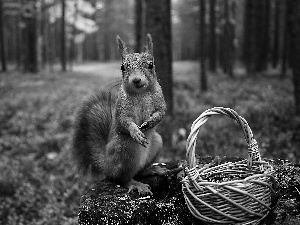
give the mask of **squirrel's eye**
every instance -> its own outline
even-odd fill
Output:
[[[121,67],[121,71],[124,72],[125,72],[125,67],[122,63]]]
[[[148,64],[148,68],[151,69],[153,68],[153,62],[149,62]]]

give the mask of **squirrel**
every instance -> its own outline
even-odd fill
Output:
[[[164,174],[167,169],[158,167],[150,169],[152,164],[157,158],[159,152],[162,148],[162,139],[156,130],[156,125],[163,119],[166,112],[166,105],[161,87],[158,82],[155,69],[152,37],[148,34],[144,53],[129,53],[125,44],[118,35],[116,39],[122,62],[121,66],[122,76],[120,87],[116,95],[108,94],[103,92],[92,97],[84,103],[77,116],[75,129],[73,137],[73,156],[80,170],[84,172],[91,170],[93,174],[101,174],[105,177],[118,183],[128,188],[129,192],[136,190],[141,194],[152,194],[149,185],[134,180],[135,175]]]

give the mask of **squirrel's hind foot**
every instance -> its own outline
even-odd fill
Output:
[[[150,189],[150,186],[147,184],[142,183],[134,180],[133,179],[127,183],[126,186],[129,190],[128,189],[128,193],[130,193],[135,190],[137,190],[140,195],[153,195],[153,194]]]

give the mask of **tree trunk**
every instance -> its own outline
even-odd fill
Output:
[[[73,66],[75,59],[75,44],[76,28],[76,24],[78,16],[78,0],[75,0],[74,3],[74,7],[75,11],[73,16],[74,18],[73,17],[72,31],[72,35],[70,45],[70,69],[73,70]]]
[[[45,13],[45,25],[43,33],[44,33],[44,37],[45,39],[43,43],[44,45],[44,62],[48,69],[51,68],[52,62],[51,49],[54,47],[51,45],[51,41],[54,42],[52,41],[54,40],[50,39],[51,31],[51,25],[49,21],[49,14],[47,10]]]
[[[47,11],[45,9],[45,0],[41,0],[40,3],[40,31],[41,41],[40,58],[40,67],[43,69],[45,69],[47,61],[46,42],[47,41],[46,32],[47,22],[48,24],[46,13],[47,15]]]
[[[17,43],[16,47],[17,51],[17,69],[20,71],[22,68],[22,61],[23,57],[22,44],[23,38],[22,40],[22,35],[24,27],[21,26],[22,18],[22,16],[20,12],[19,12],[17,16]],[[22,8],[22,1],[20,0],[18,0],[18,2]]]
[[[200,40],[199,38],[200,44],[199,42],[200,50],[200,90],[203,92],[207,91],[208,87],[207,83],[206,68],[205,57],[206,59],[205,49],[206,43],[206,35],[205,16],[205,0],[199,0],[200,8],[200,25],[199,29],[200,33]]]
[[[4,34],[3,30],[4,32],[3,23],[3,9],[2,0],[0,0],[0,42],[1,54],[0,52],[1,56],[2,70],[4,72],[7,70],[6,63],[5,49],[4,42]]]
[[[288,66],[289,58],[290,43],[289,32],[290,27],[289,18],[288,20],[289,15],[287,13],[287,6],[285,1],[284,4],[285,9],[284,18],[284,29],[283,44],[283,48],[282,53],[283,51],[282,60],[282,64],[281,73],[280,77],[285,79]]]
[[[162,87],[164,96],[167,104],[168,109],[167,114],[172,116],[173,112],[173,90],[172,67],[172,49],[171,26],[171,4],[170,0],[146,0],[146,32],[151,34],[153,41],[154,47],[154,51],[155,65],[158,78]]]
[[[266,69],[267,69],[268,58],[268,54],[269,48],[268,49],[269,37],[269,15],[270,1],[268,0],[264,0],[262,1],[257,1],[256,4],[256,9],[257,7],[256,14],[257,12],[256,19],[256,63],[255,61],[256,67],[256,72],[260,72]]]
[[[104,26],[105,26],[103,30],[103,42],[104,46],[103,47],[104,61],[109,61],[111,58],[110,52],[111,54],[110,47],[110,39],[111,39],[110,35],[111,31],[110,33],[111,28],[110,27],[111,21],[110,21],[112,17],[111,15],[112,7],[112,3],[114,3],[110,0],[105,0],[105,5],[104,14],[105,14],[104,21]]]
[[[24,65],[24,71],[26,72],[30,72],[34,73],[37,72],[38,68],[37,51],[37,36],[36,15],[36,0],[28,2],[25,6],[26,8],[26,13],[23,14],[24,19],[26,26],[27,27],[23,30],[24,34],[25,35],[22,35],[23,39],[23,43],[26,43],[23,48],[25,52],[23,61]]]
[[[210,70],[213,72],[217,71],[216,70],[216,57],[217,52],[216,47],[216,35],[215,31],[216,27],[216,14],[215,12],[216,0],[210,0],[210,53],[209,62]]]
[[[234,77],[233,72],[234,57],[235,51],[234,43],[235,35],[235,26],[231,18],[229,10],[229,1],[225,1],[225,7],[224,11],[225,23],[223,29],[223,69],[226,74],[227,72],[232,79]]]
[[[54,41],[53,44],[53,61],[54,65],[58,60],[61,64],[62,53],[61,55],[61,44],[62,46],[61,37],[61,23],[58,21],[54,21],[52,29],[53,27],[52,37]]]
[[[300,3],[299,1],[291,0],[287,0],[287,13],[289,16],[290,30],[289,28],[290,34],[290,38],[291,46],[293,46],[293,52],[292,50],[290,54],[291,60],[291,65],[293,72],[294,92],[295,98],[296,112],[299,117],[300,117],[300,37],[300,7]]]
[[[245,6],[245,19],[244,42],[244,59],[248,73],[253,74],[257,72],[261,72],[263,70],[267,68],[268,56],[269,49],[268,46],[269,36],[268,32],[269,22],[269,7],[270,3],[269,0],[259,1],[247,0]]]
[[[143,0],[135,0],[135,52],[140,52],[143,50],[142,48],[145,38],[144,39],[145,31],[145,1]]]
[[[62,11],[61,20],[61,67],[62,71],[66,71],[66,48],[65,27],[65,11],[66,13],[65,6],[65,0],[61,0],[61,7]]]
[[[264,0],[263,3],[263,14],[262,29],[263,33],[262,40],[262,47],[260,53],[260,58],[258,67],[259,71],[261,71],[266,70],[268,66],[269,56],[269,45],[270,37],[269,33],[270,21],[269,15],[270,17],[270,0]]]
[[[53,71],[54,67],[55,55],[55,45],[56,47],[55,40],[55,36],[54,36],[56,28],[55,29],[55,24],[49,24],[47,34],[48,32],[48,42],[46,43],[48,51],[48,56],[47,56],[49,63],[49,67],[50,71]]]
[[[291,66],[293,73],[294,92],[295,102],[295,106],[296,116],[294,121],[296,122],[295,127],[294,139],[299,145],[300,141],[300,37],[300,13],[299,15],[300,9],[300,3],[299,1],[291,0],[287,0],[287,11],[288,17],[289,15],[288,21],[290,24],[289,30],[290,38],[290,43],[293,48],[293,49],[290,53],[290,58]]]
[[[279,4],[280,4],[279,0],[275,0],[275,10],[274,21],[275,25],[274,30],[274,34],[273,51],[272,66],[275,67],[277,67],[278,62],[279,44],[279,38],[280,34],[279,27],[280,9]]]
[[[255,31],[255,5],[256,1],[250,0],[246,0],[245,7],[245,16],[244,37],[244,43],[243,56],[246,67],[248,73],[253,74],[255,71],[255,56],[256,50],[255,46],[256,42]]]

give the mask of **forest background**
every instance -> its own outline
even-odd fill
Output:
[[[77,215],[80,197],[90,186],[90,182],[77,174],[70,156],[72,135],[76,113],[83,101],[97,90],[113,86],[121,77],[119,52],[115,41],[117,34],[126,42],[131,52],[141,52],[143,48],[146,34],[150,33],[153,38],[156,69],[168,106],[168,115],[158,128],[164,139],[164,148],[160,157],[161,162],[185,159],[185,146],[192,122],[206,109],[217,106],[230,107],[247,120],[259,145],[262,157],[287,159],[293,163],[299,163],[300,129],[300,2],[292,0],[171,0],[0,0],[0,57],[1,61],[0,90],[0,224],[77,224]],[[201,156],[247,156],[247,147],[240,127],[228,118],[216,116],[210,118],[200,130],[197,143],[197,153]]]

